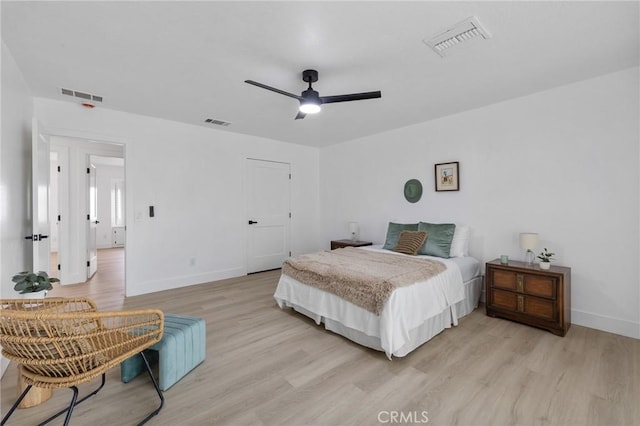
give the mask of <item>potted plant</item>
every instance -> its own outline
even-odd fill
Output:
[[[547,248],[544,248],[544,251],[540,253],[537,257],[540,261],[540,268],[546,270],[550,269],[550,263],[555,253],[551,252],[548,251]]]
[[[49,277],[47,273],[43,271],[36,273],[28,271],[24,271],[13,276],[12,280],[15,284],[13,289],[28,298],[44,298],[47,292],[53,288],[52,283],[60,281],[57,278]]]

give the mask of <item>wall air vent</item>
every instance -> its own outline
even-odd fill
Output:
[[[446,50],[466,41],[480,36],[486,39],[491,38],[491,34],[481,25],[478,18],[474,17],[470,17],[459,23],[437,34],[429,39],[422,40],[441,57],[445,57],[445,52]]]
[[[70,89],[60,88],[61,94],[78,98],[85,100],[99,102],[103,102],[103,96],[95,95]]]
[[[210,118],[208,118],[203,121],[206,123],[212,124],[220,126],[228,126],[232,123],[224,121]]]

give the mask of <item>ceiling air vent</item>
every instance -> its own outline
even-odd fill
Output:
[[[61,94],[78,98],[91,101],[99,102],[103,102],[103,97],[101,96],[91,94],[74,90],[64,88],[60,88],[60,90]]]
[[[445,30],[428,39],[422,41],[442,57],[445,57],[445,52],[446,50],[466,41],[480,36],[486,39],[491,38],[491,34],[482,26],[477,17],[470,17],[452,27]]]
[[[228,126],[232,123],[224,121],[210,118],[208,118],[203,121],[206,123],[212,124],[220,126]]]

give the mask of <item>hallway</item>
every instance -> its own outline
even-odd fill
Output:
[[[125,248],[98,249],[98,269],[95,275],[89,280],[84,283],[61,286],[61,285],[55,282],[53,290],[48,293],[47,297],[87,297],[92,299],[97,302],[101,309],[121,309],[123,305],[125,294],[125,269],[124,264]],[[51,270],[56,272],[57,264],[57,256],[52,253],[52,259]],[[54,272],[51,276],[58,276]]]

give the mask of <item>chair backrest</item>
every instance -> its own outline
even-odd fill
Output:
[[[71,376],[95,376],[132,355],[160,340],[162,333],[162,312],[155,310],[125,311],[117,312],[98,312],[95,303],[88,299],[49,298],[44,300],[18,299],[0,301],[0,343],[3,355],[9,359],[21,365],[26,370],[44,378],[67,378]]]

